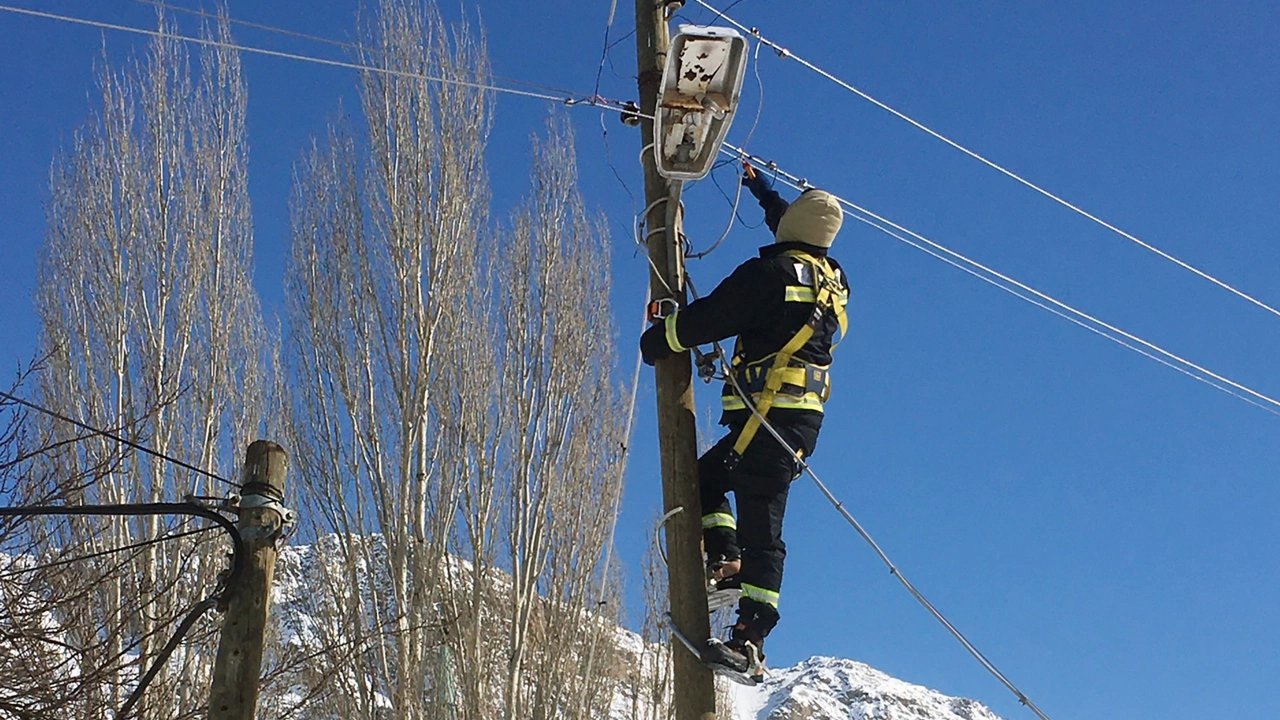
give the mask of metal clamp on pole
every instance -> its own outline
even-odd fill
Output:
[[[278,542],[282,541],[296,525],[296,512],[286,507],[280,499],[262,494],[241,495],[235,507],[236,512],[251,509],[266,509],[275,511],[279,519],[279,524],[273,528],[268,525],[256,526],[249,529],[247,533],[242,530],[242,534],[246,539],[273,538]]]
[[[720,358],[720,354],[719,350],[713,350],[706,353],[698,353],[695,360],[698,377],[708,384],[718,377],[722,377],[718,372],[718,362]]]
[[[650,322],[656,322],[664,320],[668,316],[676,313],[679,309],[679,302],[674,298],[668,298],[653,299],[647,306],[647,315]]]

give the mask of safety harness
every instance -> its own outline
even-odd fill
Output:
[[[838,271],[823,257],[817,257],[798,250],[789,250],[782,255],[795,259],[796,280],[806,284],[785,287],[785,301],[813,303],[813,309],[807,320],[787,343],[775,353],[747,364],[739,339],[729,370],[736,381],[727,383],[721,400],[724,411],[746,410],[748,396],[756,409],[747,420],[725,462],[731,469],[737,465],[771,409],[799,409],[821,412],[830,392],[829,365],[815,365],[793,357],[822,327],[829,312],[835,315],[842,340],[847,330],[847,312],[848,292],[842,286]]]

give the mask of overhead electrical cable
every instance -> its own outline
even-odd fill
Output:
[[[97,428],[58,412],[4,391],[0,390],[0,397],[92,433],[89,437],[101,436],[200,475],[217,481],[226,485],[239,488],[239,484],[212,472],[175,458],[112,432]]]
[[[7,581],[19,576],[36,573],[85,561],[97,559],[123,552],[141,549],[168,541],[205,533],[216,528],[213,524],[207,526],[175,533],[170,532],[160,536],[133,543],[73,557],[62,558],[44,563],[14,568],[0,574],[0,581]]]
[[[227,533],[232,545],[230,571],[219,578],[214,590],[187,613],[167,643],[158,653],[116,715],[119,719],[127,718],[145,690],[200,616],[217,606],[229,588],[234,587],[245,571],[247,563],[244,550],[244,542],[236,525],[218,512],[194,502],[154,502],[111,505],[49,505],[0,507],[0,517],[69,516],[147,517],[154,516],[193,516],[210,520]]]
[[[239,51],[247,53],[374,73],[409,79],[440,83],[561,103],[567,106],[605,107],[621,111],[624,104],[620,101],[597,97],[578,97],[523,90],[486,83],[443,77],[379,67],[362,63],[337,60],[188,35],[100,21],[85,18],[5,5],[0,5],[0,11],[103,29],[162,38],[174,39],[198,45]]]
[[[749,33],[762,43],[772,48],[782,58],[791,59],[832,82],[946,144],[1051,200],[1154,254],[1251,303],[1279,317],[1280,310],[1149,243],[997,163],[872,96],[862,90],[763,36],[757,28],[749,28],[731,17],[721,14],[724,19],[743,31]],[[716,11],[715,7],[703,0],[696,1],[711,11]]]
[[[921,250],[978,278],[1106,338],[1230,395],[1276,415],[1280,416],[1280,401],[1217,373],[1096,317],[936,242],[924,236],[833,193],[847,215],[917,249]],[[808,181],[726,142],[722,152],[769,165],[781,180],[793,188],[803,190],[809,186]]]
[[[603,107],[632,114],[636,114],[621,107],[621,103],[596,97],[577,99],[570,97],[530,92],[484,84],[430,76],[375,67],[363,64],[332,60],[293,53],[289,53],[147,29],[120,25],[4,5],[0,5],[0,11],[22,14],[102,28],[142,34],[155,37],[169,37],[203,45],[227,48],[296,60],[365,71],[376,72],[508,93],[571,105],[582,105]],[[1206,377],[1200,377],[1188,372],[1192,377],[1261,407],[1266,407],[1205,379],[1210,378],[1263,401],[1274,407],[1280,407],[1280,402],[1206,369],[1079,311],[1033,289],[974,262],[903,227],[897,225],[846,200],[840,199],[847,207],[857,212],[866,213],[868,218],[851,213],[851,217],[887,232],[884,228],[869,222],[868,217],[894,227],[949,255],[959,258],[1031,293],[1055,305],[1119,334],[1156,352],[1203,373]],[[799,62],[846,88],[944,141],[1005,173],[1071,207],[1076,208],[1047,192],[923,125],[801,58],[796,58]],[[746,27],[729,16],[722,17],[745,31],[749,32],[784,56],[795,57],[786,49],[761,36],[758,31]],[[1277,311],[1215,279],[1204,276],[1279,315]],[[1114,337],[1101,334],[1131,349],[1136,349]],[[701,0],[697,0],[709,9],[718,12],[715,7]],[[984,281],[999,285],[985,276]],[[734,148],[739,155],[746,155],[742,151]],[[792,177],[803,185],[803,180]],[[1092,216],[1088,216],[1096,221],[1103,222]],[[904,238],[896,236],[900,240],[906,242]],[[1019,297],[1028,298],[1015,292]]]
[[[348,50],[360,50],[361,44],[357,42],[340,40],[261,23],[238,19],[213,12],[166,3],[159,0],[134,0],[141,4],[176,13],[191,15],[207,19],[225,19],[229,24],[314,42]],[[503,82],[545,90],[549,92],[559,92],[559,89],[538,83],[516,79],[495,74],[492,78]],[[565,96],[555,96],[561,98]]]
[[[161,10],[191,15],[207,19],[219,20],[224,19],[230,24],[296,38],[347,49],[355,49],[359,47],[358,43],[339,40],[265,24],[239,19],[200,9],[171,4],[157,0],[134,0],[141,4],[151,6]]]
[[[610,35],[616,14],[617,0],[612,0],[604,32],[601,55],[596,74],[593,95],[598,95],[604,68],[608,59],[609,53],[611,46],[609,41]]]

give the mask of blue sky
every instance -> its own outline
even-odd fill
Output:
[[[1122,348],[856,222],[848,221],[835,249],[853,279],[852,332],[838,353],[833,403],[813,466],[921,590],[1051,717],[1179,720],[1204,717],[1273,718],[1274,678],[1280,676],[1280,582],[1276,578],[1278,417]],[[741,1],[729,15],[893,106],[1147,241],[1270,304],[1280,304],[1280,82],[1280,6],[1268,2],[876,3]],[[745,83],[742,110],[729,141],[743,145],[757,106],[761,116],[749,150],[978,261],[1270,397],[1280,394],[1271,360],[1280,348],[1280,319],[1045,199],[767,49]],[[1008,718],[1032,717],[909,597],[806,479],[794,486],[787,531],[790,554],[779,629],[770,640],[770,663],[783,666],[815,654],[850,657],[944,692],[978,698]],[[139,37],[0,12],[0,306],[0,359],[7,368],[32,355],[37,331],[31,301],[49,161],[87,115],[101,44],[117,59],[144,41]],[[354,72],[279,59],[245,55],[258,284],[269,312],[280,310],[290,170],[308,139],[353,98]],[[594,85],[610,3],[465,3],[484,20],[496,75],[589,95]],[[619,350],[628,375],[646,267],[631,250],[629,224],[641,190],[635,132],[591,109],[573,109],[585,195],[615,228],[614,281]],[[659,503],[651,374],[645,371],[619,537],[623,559],[638,568]],[[541,127],[549,103],[501,95],[489,160],[499,215],[526,183],[527,137]],[[356,2],[230,2],[233,17],[338,39],[350,38]],[[714,240],[728,221],[729,203],[709,180],[686,191],[688,230],[696,248]],[[705,289],[770,237],[765,229],[737,226],[720,249],[691,270]],[[138,2],[20,1],[23,6],[145,27],[152,11]],[[626,38],[611,52],[600,89],[609,98],[634,99],[634,44]],[[334,47],[242,28],[235,35],[243,43],[340,59]],[[611,34],[620,39],[633,25],[632,4],[621,2]],[[716,389],[698,387],[700,409],[712,416]],[[691,2],[684,17],[703,21],[711,14]]]

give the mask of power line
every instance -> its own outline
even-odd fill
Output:
[[[348,49],[354,49],[360,46],[356,43],[348,42],[274,26],[235,18],[195,8],[190,8],[154,0],[134,0],[140,4],[152,6],[158,9],[182,13],[208,19],[220,20],[224,19],[231,24],[291,37]]]
[[[228,589],[234,586],[243,573],[247,562],[244,551],[244,542],[236,525],[222,515],[199,504],[188,502],[174,503],[156,502],[108,505],[82,505],[78,506],[50,505],[0,507],[0,517],[67,516],[93,516],[138,517],[183,515],[209,519],[228,534],[233,546],[230,572],[219,578],[213,592],[188,613],[168,642],[161,650],[117,714],[117,718],[126,719],[145,690],[186,634],[203,613],[217,606]]]
[[[78,17],[4,5],[0,5],[0,11],[109,30],[183,41],[198,45],[347,69],[376,73],[401,78],[440,83],[555,102],[571,107],[578,106],[602,107],[621,112],[624,108],[621,101],[597,97],[577,97],[528,91],[485,83],[429,75],[374,66],[363,63],[336,60],[218,40],[94,20]]]
[[[140,549],[168,541],[205,533],[215,527],[211,525],[177,533],[168,533],[161,536],[130,544],[69,558],[62,558],[58,560],[11,570],[5,573],[0,573],[0,581],[8,580],[26,574],[53,569],[80,562],[106,557],[117,553]]]
[[[1219,374],[1068,304],[934,241],[833,193],[847,215],[917,249],[921,250],[984,281],[1106,338],[1230,395],[1276,415],[1280,416],[1280,401]],[[767,163],[786,184],[796,189],[805,189],[809,182],[779,168],[776,164],[753,155],[726,142],[721,152]]]
[[[183,619],[166,644],[159,652],[149,668],[140,680],[135,689],[122,705],[116,716],[118,720],[126,720],[136,704],[140,701],[143,693],[175,650],[187,633],[204,613],[217,607],[220,601],[219,593],[206,598],[194,606]]]
[[[242,572],[245,561],[243,554],[243,543],[238,529],[234,523],[221,514],[200,504],[189,502],[151,502],[101,505],[37,505],[0,507],[0,517],[23,518],[41,516],[97,516],[120,517],[185,516],[197,517],[210,520],[226,532],[233,542],[232,565],[230,574],[219,585],[226,586],[233,584]]]
[[[740,29],[753,35],[760,42],[774,49],[780,57],[794,59],[803,66],[931,136],[1051,200],[1156,255],[1279,317],[1280,310],[1172,255],[1109,222],[948,137],[889,105],[763,36],[757,28],[749,28],[728,16],[721,14],[723,18]],[[696,1],[711,11],[717,9],[704,0]]]
[[[704,25],[710,25],[715,23],[729,11],[738,5],[743,0],[735,0],[721,11],[716,11],[716,15],[708,22]],[[714,9],[715,8],[703,5],[709,9],[715,10]]]
[[[612,0],[604,32],[600,59],[596,74],[593,95],[598,95],[604,68],[608,59],[609,51],[612,47],[609,42],[610,34],[615,18],[617,6],[617,0]]]
[[[99,429],[80,421],[7,392],[0,390],[0,398],[7,399],[18,404],[92,433],[89,437],[102,436],[119,443],[190,471],[230,486],[239,488],[238,484],[215,473],[193,465],[108,431]],[[82,440],[88,438],[78,438]]]
[[[170,4],[156,0],[134,0],[138,3],[177,13],[187,14],[207,19],[225,19],[228,23],[283,36],[306,40],[348,50],[359,50],[363,46],[358,42],[345,41],[297,31],[277,26],[239,19],[207,11]],[[563,93],[557,88],[542,84],[494,74],[492,78],[508,83],[542,89],[551,92]],[[555,97],[564,98],[569,96],[565,93]]]

